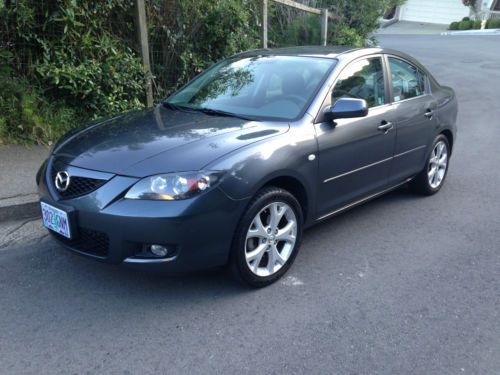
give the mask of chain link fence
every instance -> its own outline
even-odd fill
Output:
[[[0,0],[0,72],[4,70],[3,77],[11,76],[31,87],[36,87],[36,95],[51,101],[60,100],[83,116],[95,117],[140,106],[141,102],[151,104],[147,97],[148,90],[136,87],[142,84],[134,59],[144,54],[143,44],[146,39],[148,62],[142,56],[152,89],[153,101],[157,103],[209,66],[225,57],[242,51],[262,47],[262,0],[111,0],[68,2],[60,0]],[[320,6],[321,0],[277,1],[267,0],[268,46],[272,48],[299,45],[321,45],[321,16],[283,3],[284,2],[299,4],[311,9]],[[139,3],[144,8],[147,39],[141,38],[138,17]],[[26,89],[19,85],[18,91],[22,93]],[[122,91],[116,96],[117,89]]]
[[[228,55],[247,49],[259,48],[261,44],[262,13],[260,0],[208,1],[184,0],[144,0],[152,87],[155,102],[159,101],[211,64]],[[56,0],[38,0],[35,6],[29,6],[29,2],[0,0],[0,7],[16,7],[15,13],[19,20],[5,19],[0,20],[0,57],[5,61],[15,59],[7,64],[22,76],[36,77],[37,63],[47,57],[48,49],[58,49],[58,43],[65,43],[67,35],[73,32],[85,33],[85,28],[80,25],[82,14],[72,13],[73,8],[93,14],[98,17],[103,33],[111,33],[132,50],[140,54],[141,49],[136,16],[137,0],[104,0],[99,8],[91,6],[92,2],[84,2],[77,7],[67,7],[63,13],[61,2]],[[311,13],[277,2],[269,0],[268,13],[269,47],[283,47],[295,45],[319,45],[321,41],[320,15]],[[31,36],[21,34],[9,26],[17,22],[17,26],[37,31]],[[299,0],[300,4],[313,8],[319,6],[319,0]],[[83,61],[89,57],[84,55],[85,45],[81,45],[81,50],[72,52]],[[111,10],[106,14],[99,13],[107,4]],[[68,24],[75,26],[75,30],[68,28]],[[90,44],[96,40],[88,38]]]

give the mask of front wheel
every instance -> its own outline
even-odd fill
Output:
[[[302,232],[303,220],[301,207],[294,196],[282,188],[270,187],[262,190],[253,198],[239,224],[233,242],[231,257],[231,267],[237,278],[254,287],[264,287],[276,281],[285,274],[292,264],[299,250]]]
[[[428,195],[432,195],[438,192],[441,188],[444,182],[448,170],[450,150],[448,139],[444,135],[440,134],[433,142],[432,150],[429,156],[424,169],[410,182],[410,185],[413,190],[421,194]]]

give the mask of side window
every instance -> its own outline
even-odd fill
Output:
[[[393,101],[396,102],[425,94],[425,75],[418,69],[414,66],[397,58],[389,57],[389,63],[392,80]]]
[[[344,97],[365,99],[369,107],[374,107],[380,105],[385,104],[385,95],[384,76],[381,57],[358,60],[347,67],[341,74],[332,92],[332,105],[339,99]]]

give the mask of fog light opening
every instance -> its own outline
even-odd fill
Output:
[[[149,246],[149,250],[154,256],[159,257],[165,257],[167,256],[169,252],[167,247],[162,245],[154,244]]]

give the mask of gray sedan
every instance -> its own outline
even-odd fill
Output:
[[[233,56],[212,66],[155,108],[124,114],[86,125],[68,134],[58,142],[38,173],[37,178],[44,224],[55,238],[72,251],[104,262],[176,272],[227,265],[237,278],[253,286],[261,287],[276,281],[289,269],[298,253],[303,229],[407,183],[417,193],[431,195],[439,191],[445,179],[456,135],[457,101],[453,90],[439,84],[426,68],[406,54],[385,48],[297,48],[250,51]]]

